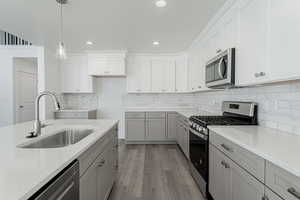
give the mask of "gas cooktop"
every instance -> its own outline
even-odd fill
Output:
[[[252,123],[247,119],[240,118],[236,117],[222,116],[192,116],[191,118],[190,116],[190,121],[191,121],[205,127],[209,125],[251,125]]]

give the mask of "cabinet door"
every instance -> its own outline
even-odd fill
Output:
[[[96,162],[92,164],[85,173],[80,179],[80,200],[98,200],[97,195],[97,172],[98,166]]]
[[[212,196],[214,200],[233,200],[231,199],[230,199],[231,183],[230,184],[231,179],[231,175],[229,170],[224,170],[224,165],[223,167],[222,162],[225,162],[224,158],[225,159],[227,160],[224,154],[223,154],[217,149],[214,146],[210,145],[209,146],[209,191]]]
[[[269,50],[270,52],[269,59],[272,79],[279,80],[296,79],[300,79],[299,55],[299,46],[300,42],[299,38],[300,32],[300,14],[299,10],[300,6],[300,1],[294,0],[270,0],[270,15]]]
[[[186,56],[182,56],[184,57],[177,58],[176,61],[176,87],[175,91],[178,92],[187,92],[188,88],[188,69],[187,60]]]
[[[127,91],[132,93],[149,92],[151,91],[151,63],[149,59],[139,58],[133,58],[128,60],[127,71]]]
[[[61,88],[63,93],[75,93],[80,91],[80,84],[78,80],[80,76],[80,68],[81,58],[82,57],[69,55],[68,58],[61,63]]]
[[[268,81],[269,71],[267,64],[267,53],[267,30],[268,0],[241,0],[239,7],[239,28],[238,45],[236,53],[237,54],[236,59],[237,64],[236,71],[236,75],[237,79],[236,81],[238,85],[249,85]]]
[[[151,63],[151,69],[152,78],[151,76],[152,91],[161,93],[162,92],[175,92],[175,62],[170,60],[166,60],[160,59],[162,60],[152,60]]]
[[[123,56],[113,55],[92,54],[91,54],[89,54],[88,57],[88,69],[89,75],[96,76],[124,76],[125,74],[125,60]]]
[[[176,133],[177,125],[176,127],[177,123],[177,117],[178,115],[174,113],[168,113],[167,116],[167,139],[170,140],[176,140]]]
[[[61,83],[62,93],[92,93],[94,92],[93,83],[93,79],[92,77],[88,75],[88,64],[87,57],[86,55],[76,54],[70,54],[67,59],[62,62],[61,70]]]
[[[232,200],[242,200],[240,199],[247,200],[261,200],[264,195],[264,185],[258,181],[246,171],[233,162],[233,161],[229,160],[228,162],[229,166],[229,169],[224,169],[230,171],[231,175],[231,195],[230,195]]]
[[[181,146],[183,146],[183,150],[186,157],[187,158],[189,159],[189,131],[188,127],[184,126],[183,129],[183,137],[182,141],[183,145]]]
[[[112,152],[113,148],[112,143],[110,143],[106,150],[99,156],[101,157],[100,159],[96,161],[98,165],[97,172],[97,199],[99,200],[103,200],[107,199],[110,192],[111,188],[113,184],[113,170],[112,161],[113,157],[112,156]]]
[[[143,119],[126,119],[126,140],[133,141],[140,141],[145,140],[145,120]]]
[[[209,173],[210,181],[209,186],[209,190],[215,200],[261,200],[264,195],[264,185],[258,181],[246,171],[240,167],[212,145],[211,144],[209,150],[210,156]]]
[[[220,29],[221,33],[220,40],[218,40],[220,43],[216,45],[220,48],[219,49],[223,51],[229,48],[236,48],[237,46],[238,23],[238,4],[236,3],[225,13],[221,20],[221,26],[220,24],[221,31]]]
[[[147,119],[147,131],[146,136],[147,140],[154,141],[162,141],[166,139],[166,126],[165,128],[166,123],[165,119]]]
[[[79,88],[80,92],[87,93],[93,93],[94,91],[94,82],[93,77],[88,75],[88,57],[86,55],[82,55],[84,56],[81,56],[81,61],[79,65],[80,65],[79,74],[79,81],[80,85]]]

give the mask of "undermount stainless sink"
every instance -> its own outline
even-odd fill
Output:
[[[92,133],[94,131],[91,129],[70,129],[68,130],[64,130],[55,134],[41,139],[28,144],[19,145],[20,148],[46,148],[56,148],[68,146],[74,144],[78,142]]]

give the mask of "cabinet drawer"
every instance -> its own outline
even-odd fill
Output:
[[[264,173],[265,163],[264,159],[246,150],[224,138],[220,136],[212,131],[210,131],[210,143],[217,147],[220,150],[246,170],[262,182],[264,182]]]
[[[146,114],[146,118],[165,118],[166,117],[166,113],[164,112],[147,112]]]
[[[145,112],[126,112],[125,114],[125,118],[132,119],[141,118],[145,118]]]
[[[114,137],[111,132],[108,132],[104,137],[99,140],[91,147],[86,151],[79,157],[80,167],[80,176],[82,176],[88,168],[94,161],[98,156],[98,155],[104,151],[106,146],[111,143],[113,142],[113,137]],[[113,145],[112,143],[111,145]]]
[[[266,162],[266,185],[285,199],[288,200],[299,200],[300,198],[300,178],[295,176],[284,170],[276,166],[269,162]]]

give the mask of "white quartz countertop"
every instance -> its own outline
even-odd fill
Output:
[[[53,111],[56,112],[86,112],[95,111],[98,109],[60,109],[62,110]]]
[[[209,112],[207,111],[199,110],[193,107],[131,107],[125,109],[125,112],[176,112],[188,118],[194,115],[201,115],[205,116],[210,115],[217,115],[219,114]]]
[[[300,177],[300,135],[296,135],[288,133],[283,132],[279,130],[258,126],[209,126],[209,129],[219,135],[233,142],[249,151],[282,168],[286,170],[296,176]]]
[[[42,135],[39,137],[44,137],[51,134],[54,134],[61,130],[72,128],[94,129],[94,132],[77,143],[66,147],[49,149],[23,149],[16,146],[36,139],[29,139],[25,138],[28,132],[32,130],[33,122],[29,122],[7,127],[0,128],[1,139],[0,142],[0,157],[1,161],[0,168],[0,200],[23,200],[27,199],[58,173],[92,145],[99,139],[119,121],[115,120],[51,120],[46,122],[48,126],[42,129]]]

